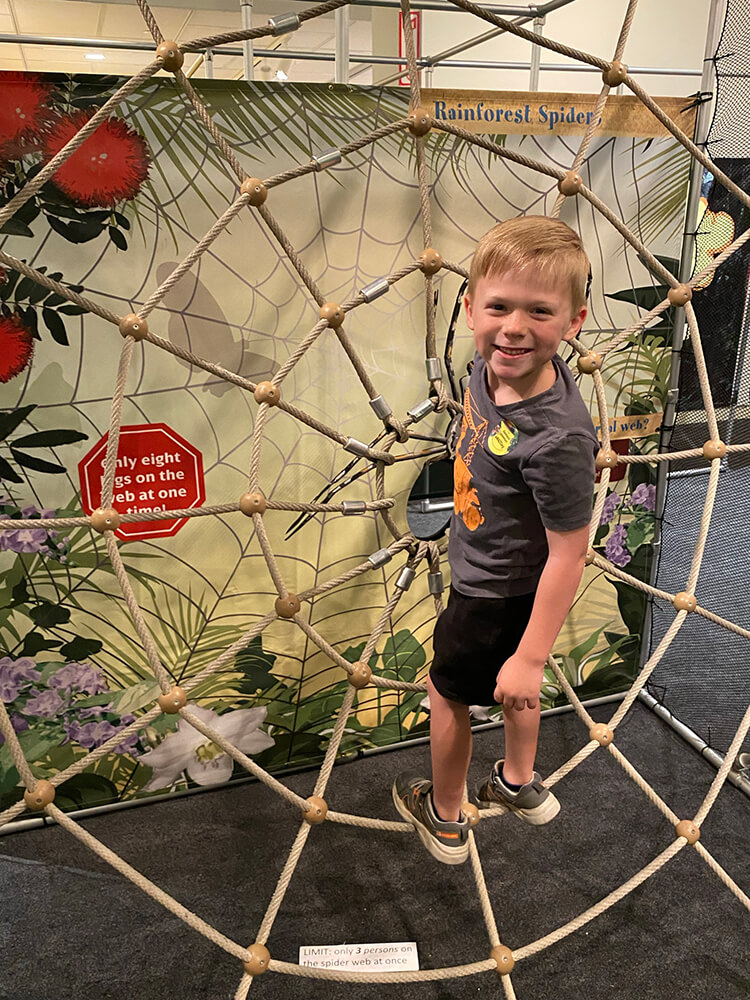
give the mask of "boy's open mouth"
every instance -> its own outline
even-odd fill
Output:
[[[531,352],[532,348],[514,348],[503,345],[493,345],[494,349],[505,356],[514,357],[522,356]]]

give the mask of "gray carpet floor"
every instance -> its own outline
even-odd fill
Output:
[[[238,962],[172,917],[58,827],[0,837],[0,1000],[231,1000],[241,975]],[[668,866],[601,917],[558,944],[518,964],[513,976],[517,1000],[634,1000],[683,996],[696,1000],[739,1000],[750,996],[750,915],[691,848],[685,848]],[[459,964],[485,958],[489,945],[468,866],[447,868],[429,858],[414,835],[384,834],[327,824],[313,829],[268,943],[274,958],[297,962],[299,945],[417,940],[422,968]],[[606,751],[598,751],[557,787],[563,809],[553,824],[532,829],[511,815],[480,824],[477,839],[501,935],[510,947],[519,947],[559,927],[621,884],[670,843],[672,830]],[[87,819],[86,828],[189,908],[239,943],[252,942],[299,824],[294,810],[264,787],[254,783]],[[716,772],[646,708],[637,703],[618,732],[618,745],[680,816],[692,817]],[[464,1000],[505,996],[494,972],[438,984],[359,986],[293,979],[270,972],[254,981],[249,995],[269,1000],[325,997],[334,1000]],[[333,808],[383,817],[393,816],[389,785],[397,771],[427,766],[428,749],[417,746],[336,766],[327,797]],[[702,842],[747,892],[750,885],[750,800],[728,785],[703,827]],[[583,729],[572,714],[544,719],[538,765],[547,774],[584,743]],[[471,781],[482,776],[502,749],[502,729],[477,735]],[[287,780],[296,791],[309,795],[315,775],[302,773]],[[594,711],[601,721],[611,716],[612,705]]]

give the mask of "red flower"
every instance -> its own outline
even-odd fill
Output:
[[[30,362],[34,347],[32,334],[17,314],[9,316],[0,315],[0,382],[5,383],[23,371]]]
[[[31,134],[39,131],[47,121],[48,113],[47,103],[52,87],[33,74],[10,72],[1,72],[0,77],[0,87],[4,96],[0,104],[0,150],[9,143],[27,138]]]
[[[134,198],[148,175],[150,160],[147,145],[140,133],[132,129],[121,119],[114,117],[104,121],[83,144],[54,174],[52,181],[74,204],[86,207],[98,206],[113,207],[121,200]],[[48,161],[67,144],[93,115],[94,111],[80,111],[60,119],[53,125],[44,141],[44,151]]]

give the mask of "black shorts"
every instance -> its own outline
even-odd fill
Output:
[[[429,675],[435,687],[446,699],[469,705],[491,706],[495,704],[494,693],[498,673],[505,661],[515,653],[529,621],[536,593],[504,598],[467,597],[451,587],[447,607],[438,619],[434,631],[434,656]]]

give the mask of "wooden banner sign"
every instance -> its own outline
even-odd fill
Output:
[[[664,416],[663,412],[642,415],[611,417],[609,424],[610,440],[629,439],[647,436],[657,432],[661,426]],[[595,423],[595,429],[597,436],[601,439],[601,427],[600,423]]]
[[[516,91],[498,92],[439,89],[422,90],[422,102],[437,121],[449,122],[476,134],[546,134],[567,135],[583,133],[594,117],[597,95],[556,92],[538,92]],[[668,134],[667,130],[634,95],[610,95],[607,100],[599,132],[608,135],[635,137],[660,137]],[[691,98],[655,97],[655,101],[665,113],[690,138],[693,134],[696,109]]]

